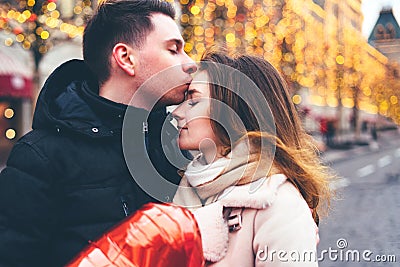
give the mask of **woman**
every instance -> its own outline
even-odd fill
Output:
[[[188,166],[174,198],[174,203],[188,208],[194,213],[200,228],[206,265],[213,266],[317,266],[316,255],[316,246],[318,242],[318,221],[317,208],[327,208],[330,194],[328,183],[332,176],[326,167],[321,164],[311,137],[307,135],[302,127],[288,91],[286,83],[273,66],[264,60],[251,56],[229,57],[221,53],[210,53],[203,58],[200,70],[189,88],[186,101],[173,112],[180,132],[178,142],[181,149],[201,151]]]

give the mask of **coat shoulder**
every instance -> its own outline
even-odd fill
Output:
[[[285,184],[286,180],[286,176],[282,174],[279,174],[268,177],[265,177],[248,184],[238,186],[234,186],[227,188],[219,198],[220,202],[226,207],[241,208],[260,209],[264,209],[273,204],[277,196],[278,191],[281,186]]]
[[[272,224],[288,223],[292,223],[299,222],[304,219],[305,222],[314,224],[311,212],[306,202],[299,191],[295,187],[293,184],[287,181],[279,187],[276,193],[276,196],[273,203],[265,209],[258,209],[255,218],[255,226],[256,228],[260,227],[268,222]]]

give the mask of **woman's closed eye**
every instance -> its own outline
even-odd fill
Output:
[[[192,88],[189,89],[186,95],[187,103],[188,105],[192,107],[199,103],[200,101],[201,103],[204,99],[202,92],[192,87]]]
[[[188,102],[189,107],[190,106],[194,106],[199,103],[199,100],[193,99],[189,99]]]

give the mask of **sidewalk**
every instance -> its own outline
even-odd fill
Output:
[[[385,131],[378,131],[378,140],[375,142],[370,135],[366,134],[362,134],[359,140],[361,140],[360,145],[355,144],[351,145],[346,148],[346,146],[342,146],[342,148],[328,148],[320,154],[324,162],[337,163],[362,154],[373,153],[377,151],[381,151],[393,147],[393,145],[400,144],[400,132],[397,130],[387,130]],[[354,135],[348,134],[342,137],[341,141],[344,142],[354,139]],[[319,140],[318,136],[315,140]]]

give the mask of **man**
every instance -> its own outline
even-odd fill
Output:
[[[84,61],[74,60],[65,63],[55,70],[45,83],[37,102],[33,123],[33,130],[18,141],[11,152],[6,167],[0,175],[0,266],[62,266],[68,262],[92,240],[146,203],[155,200],[136,183],[131,174],[134,170],[128,169],[122,146],[122,124],[128,104],[132,104],[130,123],[134,131],[141,134],[146,130],[146,141],[135,139],[130,140],[129,154],[136,159],[145,158],[146,146],[153,164],[161,174],[177,184],[179,179],[175,167],[169,164],[161,149],[161,128],[166,116],[164,106],[178,103],[183,100],[192,72],[196,71],[196,66],[183,50],[184,43],[174,19],[174,10],[170,4],[156,0],[108,0],[99,6],[97,14],[90,20],[84,33],[83,44]],[[168,82],[174,81],[175,85],[166,83],[164,88],[160,87],[161,82],[151,83],[130,102],[132,97],[147,79],[165,69],[170,69]],[[165,126],[169,137],[173,136],[173,127]],[[165,200],[171,199],[173,192],[166,192]],[[154,103],[156,111],[149,112]],[[147,121],[140,121],[149,116]]]

